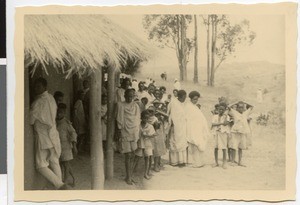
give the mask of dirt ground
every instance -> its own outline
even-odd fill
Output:
[[[243,77],[237,71],[240,67],[233,67],[219,74],[219,78],[215,87],[210,87],[195,85],[189,81],[181,85],[188,93],[192,90],[199,90],[201,94],[200,102],[201,108],[209,124],[212,116],[210,112],[217,102],[218,97],[223,96],[229,97],[231,102],[237,100],[244,100],[250,103],[254,103],[252,128],[253,132],[252,141],[252,147],[244,152],[243,157],[244,164],[248,167],[230,166],[225,170],[219,167],[215,168],[211,166],[214,162],[213,147],[213,140],[211,136],[205,154],[205,158],[206,166],[202,168],[193,168],[189,166],[183,168],[173,167],[168,164],[168,153],[163,157],[164,167],[159,173],[153,172],[154,176],[149,180],[143,179],[143,169],[144,163],[142,159],[134,176],[136,183],[135,185],[127,185],[124,180],[125,176],[124,158],[121,154],[115,153],[114,170],[114,179],[110,181],[105,181],[105,189],[110,190],[128,190],[132,189],[147,190],[187,189],[208,190],[278,190],[285,189],[285,128],[284,124],[270,124],[267,126],[256,125],[255,119],[260,113],[264,113],[272,111],[281,111],[284,117],[285,103],[284,88],[285,90],[284,70],[280,67],[275,67],[271,65],[254,65],[248,70],[244,68]],[[83,156],[74,160],[72,164],[77,182],[75,189],[90,189],[91,176],[90,171],[91,167],[89,157]],[[255,102],[257,88],[262,88],[268,90],[264,97],[264,103],[259,104]],[[172,91],[172,79],[167,82],[160,80],[158,75],[155,79],[158,85],[166,86],[168,92]],[[219,151],[220,164],[221,162],[221,151]],[[145,76],[140,76],[140,79],[145,79]],[[257,72],[253,72],[254,67]]]
[[[256,132],[253,136],[253,146],[248,150],[244,151],[244,163],[248,167],[230,166],[225,170],[220,167],[214,168],[211,166],[214,162],[213,149],[213,139],[210,140],[205,155],[206,166],[202,168],[195,168],[188,166],[183,168],[173,167],[168,164],[168,153],[164,157],[164,169],[159,172],[153,172],[153,176],[149,181],[143,178],[143,172],[144,162],[141,160],[134,177],[136,184],[131,186],[126,184],[124,180],[125,176],[124,159],[121,154],[115,153],[114,179],[105,183],[105,189],[110,190],[129,190],[133,189],[146,190],[161,190],[176,189],[180,190],[184,189],[211,190],[223,190],[227,189],[236,190],[279,190],[285,188],[285,148],[284,144],[285,139],[284,135],[279,133],[275,130],[271,131],[265,127],[258,126]],[[90,161],[88,156],[84,156],[79,159],[75,159],[72,164],[77,181],[75,189],[85,190],[90,188],[90,184],[91,178],[89,173],[91,168]],[[221,157],[219,157],[220,162],[221,164]]]

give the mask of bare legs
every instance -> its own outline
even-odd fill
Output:
[[[230,148],[228,148],[228,161],[231,162],[232,162],[232,149]]]
[[[238,151],[238,159],[239,157],[238,161],[238,165],[241,166],[246,167],[242,162],[242,149],[239,148]]]
[[[75,184],[75,179],[72,168],[69,161],[63,161],[62,163],[61,161],[62,168],[63,178],[63,182],[66,183],[67,183],[69,176],[73,177],[72,178],[72,182],[71,184],[74,188]]]
[[[151,157],[152,156],[147,156],[143,159],[145,159],[145,167],[144,174],[144,178],[149,179],[151,178],[150,174],[151,160],[150,161]]]
[[[126,176],[125,180],[127,184],[131,185],[133,184],[132,179],[132,168],[133,170],[132,164],[133,158],[132,160],[133,156],[132,158],[132,152],[128,153],[125,153],[125,164]]]
[[[215,165],[212,167],[218,167],[219,166],[218,159],[218,148],[215,148],[214,152],[215,160]],[[227,168],[226,165],[226,149],[222,149],[223,155],[223,162],[222,166],[225,170]]]
[[[214,153],[215,160],[215,164],[214,167],[215,167],[219,166],[218,161],[218,148],[215,148]]]
[[[159,172],[160,170],[159,165],[160,161],[160,157],[154,157],[154,171]]]

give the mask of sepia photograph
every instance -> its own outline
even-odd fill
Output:
[[[23,194],[41,191],[62,192],[104,190],[116,191],[123,190],[131,191],[133,195],[137,191],[181,190],[218,191],[285,191],[287,187],[287,142],[290,136],[290,145],[295,139],[294,135],[287,136],[287,74],[296,68],[287,66],[287,31],[286,16],[282,14],[262,14],[219,12],[190,12],[186,9],[172,13],[163,12],[111,13],[59,13],[55,14],[25,13],[22,17],[23,26],[22,44],[16,46],[24,56],[19,59],[21,78],[23,111],[17,116],[21,118],[23,134],[18,137],[22,144],[21,152],[16,163],[21,165]]]

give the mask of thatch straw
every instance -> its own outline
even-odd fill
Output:
[[[47,69],[50,67],[63,70],[69,77],[74,73],[83,74],[90,73],[96,69],[100,69],[107,63],[111,66],[118,68],[126,62],[127,58],[131,58],[144,61],[153,55],[153,50],[147,43],[142,41],[132,34],[114,23],[102,15],[27,15],[24,22],[25,50],[25,61],[27,65],[35,65],[34,72],[37,65],[41,65],[42,69],[47,73]]]

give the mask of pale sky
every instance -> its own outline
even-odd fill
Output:
[[[285,21],[284,16],[278,15],[257,15],[245,16],[239,15],[237,16],[229,15],[231,22],[239,22],[247,18],[250,22],[250,29],[256,33],[256,38],[251,46],[238,46],[234,55],[228,58],[225,63],[240,62],[263,61],[279,64],[284,64],[285,60]],[[142,22],[142,15],[108,15],[107,17],[113,21],[142,39],[148,41],[146,32],[143,27]],[[164,66],[177,66],[177,58],[174,50],[170,49],[161,49],[161,53],[157,58],[152,60],[148,64]],[[198,50],[199,56],[200,66],[206,66],[206,30],[202,23],[202,19],[198,17],[198,24],[199,52]],[[190,57],[191,61],[188,64],[193,65],[193,52]],[[193,22],[191,25],[191,35],[193,35]]]

